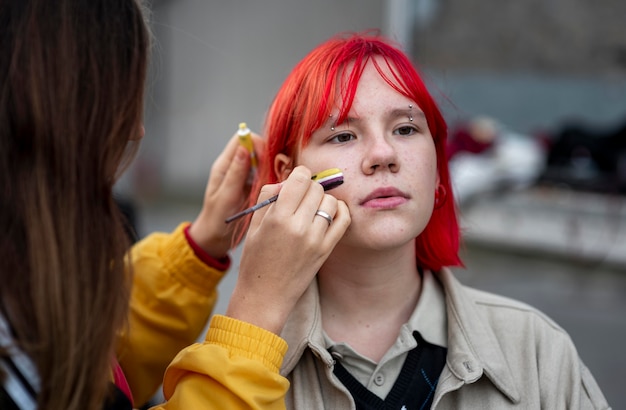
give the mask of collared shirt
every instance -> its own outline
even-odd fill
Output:
[[[446,364],[439,377],[431,408],[439,410],[460,409],[482,409],[486,410],[556,408],[606,410],[610,408],[592,375],[581,360],[569,335],[541,312],[519,301],[463,286],[448,268],[432,273],[442,287],[445,295],[447,326],[447,349]],[[282,334],[289,347],[280,372],[292,383],[285,397],[286,408],[292,410],[357,409],[354,400],[349,390],[338,380],[333,371],[336,361],[326,347],[323,335],[317,282],[313,281],[291,312]]]
[[[401,370],[409,351],[416,347],[417,343],[413,335],[413,331],[419,331],[423,338],[430,343],[443,347],[447,347],[447,326],[445,296],[441,285],[428,269],[423,274],[421,294],[414,310],[408,322],[403,325],[395,342],[385,354],[378,364],[355,351],[350,345],[344,342],[336,343],[324,332],[325,345],[331,352],[334,358],[339,361],[359,382],[379,397],[385,398],[393,386]]]

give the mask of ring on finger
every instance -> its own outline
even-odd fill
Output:
[[[318,209],[315,214],[317,216],[319,216],[323,218],[327,221],[329,226],[330,226],[333,221],[333,217],[325,211]]]

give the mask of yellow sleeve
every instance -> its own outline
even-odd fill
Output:
[[[148,236],[133,247],[130,253],[133,275],[128,328],[121,334],[118,352],[118,360],[124,371],[137,405],[145,403],[154,395],[161,383],[165,369],[178,352],[196,341],[206,325],[217,298],[216,288],[224,273],[208,266],[196,256],[186,239],[183,230],[189,224],[185,223],[178,226],[171,234],[155,233]]]
[[[278,373],[287,349],[287,343],[276,335],[259,327],[224,316],[216,315],[212,320],[204,342],[192,345],[179,353],[166,371],[163,387],[166,403],[155,407],[151,410],[224,409],[257,409],[280,410],[285,409],[284,398],[290,383]]]

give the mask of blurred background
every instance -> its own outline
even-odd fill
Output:
[[[622,352],[626,341],[626,33],[626,2],[615,0],[525,0],[514,2],[491,0],[262,0],[151,0],[150,21],[155,38],[145,114],[146,134],[137,160],[117,185],[117,193],[128,205],[139,235],[174,229],[179,222],[193,220],[198,213],[211,164],[243,120],[256,132],[260,132],[266,110],[285,76],[309,50],[338,31],[377,29],[397,40],[414,59],[434,97],[438,100],[450,127],[449,160],[464,233],[463,257],[467,268],[455,270],[463,283],[526,301],[544,311],[568,331],[613,408],[626,408],[626,355]],[[220,301],[215,312],[223,313],[237,273],[238,255],[235,251],[232,270],[220,286]]]

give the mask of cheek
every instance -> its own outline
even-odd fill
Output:
[[[341,155],[337,152],[321,152],[321,150],[312,150],[304,149],[296,159],[295,165],[303,165],[310,169],[312,173],[320,172],[332,168],[338,168],[343,172],[345,181],[349,181],[351,173],[354,173],[356,165],[356,161],[355,156],[349,157],[351,156]]]
[[[421,160],[414,157],[412,158],[407,157],[403,163],[403,165],[411,176],[410,179],[410,184],[413,189],[420,192],[421,195],[434,196],[434,192],[437,185],[438,176],[436,162],[434,159],[425,159]]]
[[[413,169],[420,169],[424,172],[430,172],[426,170],[436,170],[437,159],[434,145],[422,143],[416,146],[401,147],[398,151],[399,152],[400,160],[402,166],[407,166]]]

